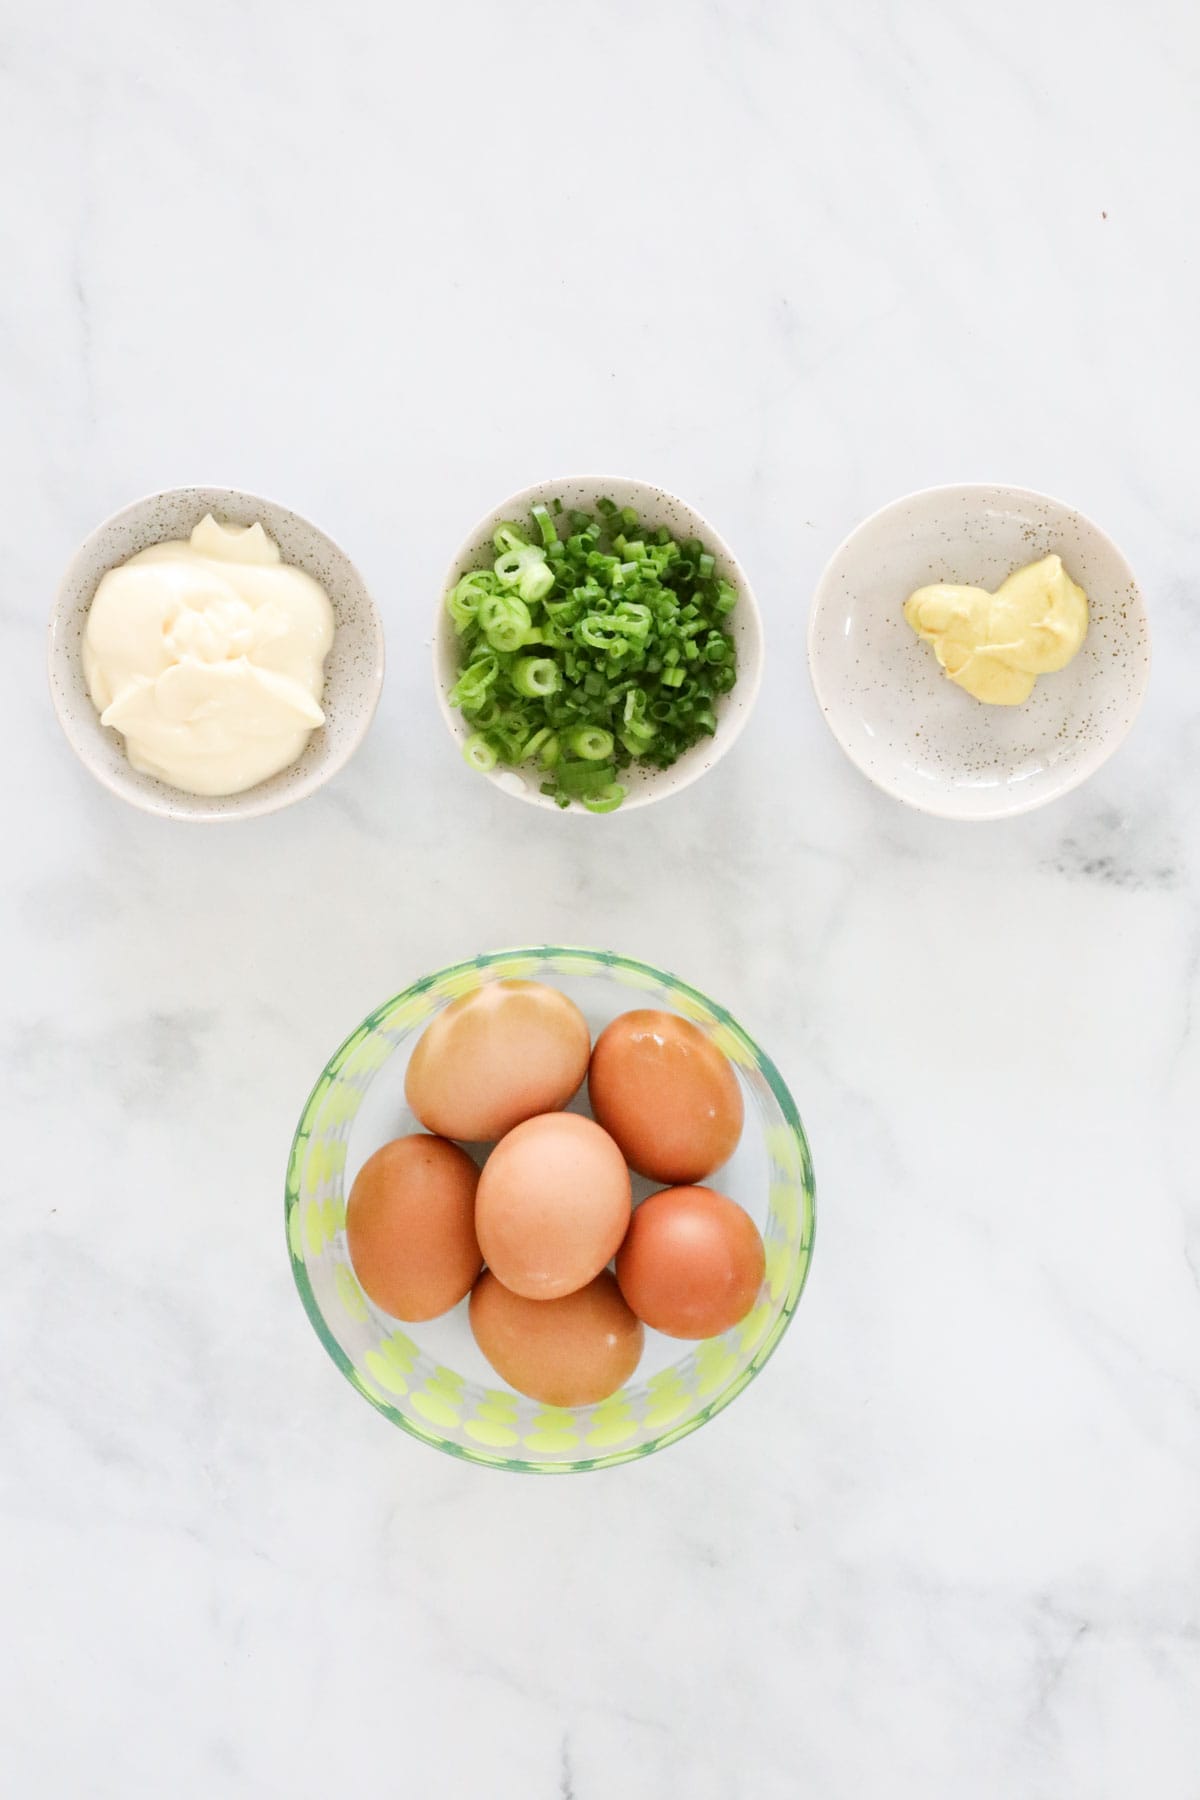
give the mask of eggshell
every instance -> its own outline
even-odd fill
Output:
[[[542,983],[498,980],[450,1003],[428,1026],[413,1051],[406,1074],[406,1098],[415,1116],[432,1132],[465,1141],[495,1141],[523,1120],[564,1107],[585,1079],[590,1048],[590,1032],[580,1009],[565,995]]]
[[[610,1136],[591,1120],[569,1113],[553,1113],[526,1121],[509,1132],[492,1151],[481,1174],[476,1203],[476,1230],[487,1267],[514,1293],[542,1302],[582,1288],[605,1266],[620,1245],[631,1216],[631,1183],[624,1159]]]
[[[467,1294],[483,1263],[473,1223],[478,1173],[475,1165],[462,1149],[438,1137],[415,1133],[386,1143],[361,1166],[346,1205],[346,1238],[352,1264],[361,1286],[374,1303],[398,1319],[413,1322],[430,1319],[448,1310]]]
[[[651,1179],[673,1183],[692,1183],[716,1170],[731,1156],[740,1139],[745,1114],[741,1090],[730,1062],[694,1023],[667,1012],[645,1009],[620,1015],[601,1033],[593,1051],[589,1073],[589,1095],[596,1120],[610,1133],[633,1168]]]
[[[726,1196],[706,1187],[688,1186],[663,1190],[648,1197],[636,1210],[616,1262],[617,1279],[626,1302],[645,1323],[670,1336],[687,1339],[706,1339],[728,1330],[746,1316],[755,1303],[765,1272],[764,1244],[754,1223],[746,1211]]]
[[[490,1272],[483,1273],[472,1292],[468,1316],[479,1348],[500,1377],[520,1392],[544,1404],[563,1407],[586,1405],[608,1398],[632,1376],[642,1355],[644,1329],[623,1299],[613,1275],[605,1270],[582,1288],[564,1297],[539,1302],[512,1293]]]

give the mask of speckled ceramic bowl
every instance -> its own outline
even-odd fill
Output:
[[[704,775],[731,749],[746,724],[758,695],[762,675],[763,637],[760,613],[747,576],[728,546],[704,516],[681,499],[649,483],[625,477],[598,475],[562,477],[539,482],[507,497],[473,527],[450,564],[437,601],[433,651],[435,688],[439,709],[460,750],[473,729],[448,699],[459,673],[459,642],[444,599],[465,572],[489,566],[496,554],[491,537],[496,527],[505,520],[528,520],[530,506],[539,500],[561,499],[564,508],[594,511],[597,497],[609,497],[620,507],[632,506],[649,528],[667,527],[675,536],[700,538],[715,558],[717,569],[738,589],[738,603],[729,620],[739,659],[736,686],[715,704],[716,734],[702,740],[666,771],[630,766],[619,777],[628,794],[618,811],[626,812],[681,791]],[[564,809],[539,790],[544,777],[498,766],[484,777],[503,792],[554,812],[566,811],[596,817],[577,802]]]
[[[777,1069],[727,1012],[669,974],[614,954],[557,947],[538,947],[483,955],[425,978],[374,1011],[331,1057],[306,1104],[291,1148],[284,1209],[290,1261],[301,1299],[322,1345],[348,1380],[381,1414],[419,1440],[454,1456],[495,1468],[542,1473],[589,1471],[647,1456],[688,1435],[732,1402],[767,1363],[795,1313],[808,1274],[815,1223],[815,1188],[808,1144],[793,1100]],[[504,978],[537,979],[559,988],[581,1007],[595,1036],[616,1015],[641,1005],[662,1008],[694,1020],[731,1060],[743,1092],[746,1125],[735,1155],[710,1180],[746,1208],[764,1236],[767,1272],[755,1307],[737,1327],[703,1343],[685,1343],[648,1331],[641,1365],[630,1383],[601,1404],[569,1409],[545,1407],[502,1385],[474,1344],[465,1301],[438,1320],[405,1326],[374,1307],[359,1285],[348,1257],[345,1229],[345,1197],[362,1162],[386,1140],[421,1128],[405,1104],[404,1081],[410,1053],[431,1019],[455,997]],[[635,1199],[652,1186],[635,1177]],[[587,1112],[586,1091],[571,1108]]]
[[[63,577],[50,618],[49,679],[55,709],[69,743],[92,774],[111,791],[142,810],[181,820],[209,822],[261,815],[285,807],[315,791],[346,764],[366,735],[378,702],[385,668],[382,623],[361,575],[343,550],[310,521],[273,501],[221,487],[191,487],[164,491],[135,501],[97,527],[77,550]],[[335,613],[335,636],[327,661],[322,703],[327,719],[292,766],[241,794],[217,798],[191,795],[135,770],[128,761],[120,733],[102,726],[88,693],[81,660],[81,640],[88,610],[102,575],[150,545],[187,536],[209,511],[221,522],[249,525],[258,520],[279,545],[284,560],[313,576],[327,591]]]
[[[809,663],[816,695],[829,726],[851,760],[880,788],[909,805],[948,818],[983,822],[1025,812],[1063,795],[1093,774],[1124,740],[1142,703],[1149,672],[1149,634],[1145,606],[1132,570],[1112,541],[1089,519],[1055,499],[1013,486],[969,485],[925,490],[898,500],[862,523],[835,552],[816,589],[809,625]],[[919,640],[903,618],[903,602],[916,587],[945,580],[995,589],[1008,573],[1053,551],[1089,596],[1090,627],[1080,652],[1063,671],[1038,678],[1032,697],[1019,708],[982,705],[943,676],[932,649]]]

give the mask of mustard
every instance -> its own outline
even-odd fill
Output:
[[[904,617],[920,638],[931,644],[947,676],[981,702],[1000,705],[1019,705],[1029,698],[1038,676],[1063,669],[1081,648],[1088,626],[1088,596],[1068,575],[1058,554],[1051,554],[1012,573],[994,594],[980,587],[940,584],[918,588],[904,604]]]

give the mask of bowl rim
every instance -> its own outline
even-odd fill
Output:
[[[823,567],[814,588],[809,613],[806,642],[809,677],[820,712],[834,740],[859,773],[890,798],[918,812],[959,824],[983,826],[1027,814],[1062,798],[1092,778],[1126,741],[1142,708],[1150,677],[1153,653],[1148,607],[1140,584],[1130,562],[1112,536],[1089,515],[1058,497],[1022,485],[1003,482],[966,481],[936,484],[901,494],[860,519],[835,547]],[[1084,763],[1050,792],[1030,797],[1018,797],[993,812],[979,815],[966,814],[932,800],[925,802],[899,790],[890,780],[868,765],[832,723],[827,696],[818,676],[816,637],[826,589],[836,562],[860,533],[899,507],[949,494],[1000,494],[1054,508],[1087,526],[1109,549],[1125,571],[1144,634],[1145,650],[1131,712],[1116,735],[1101,741],[1100,754]]]
[[[225,824],[278,812],[312,795],[342,770],[362,745],[378,709],[386,671],[386,641],[380,609],[360,569],[341,543],[311,517],[272,497],[218,483],[186,483],[144,493],[101,519],[78,544],[64,566],[51,604],[48,622],[46,671],[52,706],[64,738],[84,768],[108,792],[146,814],[185,824]],[[364,706],[357,727],[339,747],[289,790],[255,799],[264,782],[237,795],[213,797],[179,792],[182,802],[220,798],[226,802],[226,810],[190,808],[171,797],[177,792],[163,782],[164,798],[127,789],[119,778],[97,764],[77,739],[53,674],[68,653],[61,634],[66,615],[67,590],[77,564],[97,538],[161,501],[192,494],[224,494],[252,507],[266,507],[289,516],[318,535],[341,558],[352,573],[365,600],[373,646],[370,670],[363,683]]]
[[[524,486],[482,513],[465,535],[447,565],[436,597],[431,657],[436,705],[458,750],[470,735],[458,710],[450,706],[440,678],[439,656],[447,631],[446,597],[467,547],[501,520],[561,485],[597,486],[602,491],[605,482],[621,482],[681,507],[699,522],[707,543],[728,565],[738,585],[738,603],[750,621],[757,652],[752,667],[740,672],[727,700],[736,691],[744,701],[734,718],[719,721],[719,728],[710,741],[714,750],[710,760],[683,775],[673,775],[678,765],[655,773],[665,779],[661,789],[654,782],[627,798],[613,814],[627,814],[685,790],[711,771],[739,739],[753,713],[761,691],[765,654],[763,615],[745,569],[730,546],[699,508],[664,485],[632,475],[584,473],[556,475]],[[562,815],[598,817],[576,801],[566,808],[524,784],[519,791],[502,785],[501,777],[510,770],[487,771],[488,782],[504,795]]]
[[[680,978],[640,959],[581,946],[542,944],[491,950],[425,975],[376,1007],[344,1039],[325,1064],[306,1099],[289,1150],[284,1189],[284,1233],[289,1263],[304,1310],[327,1354],[353,1388],[378,1411],[412,1437],[462,1461],[507,1472],[543,1475],[585,1473],[642,1460],[690,1435],[728,1407],[761,1372],[776,1351],[797,1310],[811,1267],[817,1222],[816,1181],[810,1146],[796,1103],[776,1065],[729,1012]],[[301,1202],[297,1177],[312,1107],[347,1055],[378,1022],[400,1004],[455,976],[529,957],[576,957],[594,966],[594,972],[626,968],[651,977],[699,1003],[751,1050],[756,1064],[768,1084],[799,1154],[800,1183],[808,1198],[807,1231],[802,1227],[781,1311],[745,1367],[696,1412],[645,1443],[594,1456],[544,1463],[470,1447],[443,1438],[434,1427],[423,1427],[362,1384],[359,1372],[327,1326],[304,1263],[292,1245],[292,1220]]]

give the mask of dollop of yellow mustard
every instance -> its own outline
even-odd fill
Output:
[[[923,587],[911,594],[904,606],[905,619],[921,639],[931,644],[947,677],[983,703],[1017,706],[1029,698],[1038,675],[1062,670],[1081,648],[1088,626],[1088,601],[1084,590],[1069,577],[1058,554],[1051,554],[1012,573],[994,594],[980,587],[940,584]]]

